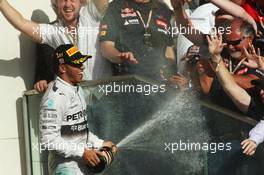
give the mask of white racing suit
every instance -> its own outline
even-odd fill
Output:
[[[86,104],[81,86],[73,86],[57,77],[55,81],[49,85],[49,87],[42,99],[40,109],[40,131],[41,149],[49,150],[49,158],[48,163],[50,175],[60,174],[61,175],[84,175],[90,174],[87,168],[86,164],[82,158],[84,152],[84,148],[91,147],[98,148],[102,147],[103,141],[91,132],[89,132],[87,121]]]

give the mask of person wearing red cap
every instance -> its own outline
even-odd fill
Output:
[[[40,128],[40,133],[41,149],[49,151],[49,158],[48,162],[50,175],[59,174],[66,174],[85,175],[90,174],[88,165],[92,167],[100,163],[100,159],[97,156],[102,154],[97,149],[104,147],[108,147],[112,149],[113,153],[116,153],[116,146],[110,141],[105,141],[100,139],[89,130],[87,121],[86,104],[82,88],[78,85],[82,80],[84,68],[83,62],[84,63],[92,56],[82,55],[81,53],[74,45],[68,44],[66,45],[60,45],[55,51],[54,55],[57,65],[57,76],[54,82],[50,83],[48,88],[41,101],[40,110],[40,120],[39,124]]]

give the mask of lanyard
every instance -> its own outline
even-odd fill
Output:
[[[74,36],[71,32],[70,30],[70,32],[66,31],[65,30],[65,35],[66,35],[73,45],[77,47],[78,41],[78,28],[74,28],[75,31],[76,29],[76,33]]]
[[[77,47],[78,38],[78,34],[77,36],[73,36],[71,33],[66,33],[67,36],[73,45]]]
[[[229,70],[231,74],[235,74],[235,73],[237,70],[247,58],[246,56],[245,58],[241,59],[234,69],[233,71],[232,68],[232,62],[230,58],[229,62]]]
[[[150,10],[148,18],[147,25],[145,22],[142,17],[141,13],[137,10],[136,11],[142,23],[145,30],[146,30],[150,27],[149,26],[152,16],[152,10]]]

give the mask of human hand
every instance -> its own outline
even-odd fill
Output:
[[[258,34],[258,28],[256,23],[254,19],[254,18],[249,15],[248,14],[248,19],[244,20],[247,22],[250,24],[251,24],[251,25],[254,29],[256,34]]]
[[[136,58],[134,56],[132,52],[122,52],[117,56],[119,57],[123,60],[126,60],[133,64],[138,64],[138,62]]]
[[[103,146],[108,147],[112,149],[113,154],[116,154],[118,149],[117,147],[113,142],[109,141],[104,141],[103,144]]]
[[[245,140],[241,142],[242,150],[243,148],[243,153],[249,156],[251,156],[255,153],[257,146],[256,142],[252,140],[248,139],[245,139]]]
[[[176,75],[172,75],[174,76],[170,77],[169,82],[171,85],[177,85],[177,88],[178,86],[180,90],[184,90],[184,89],[188,88],[189,82],[189,78],[188,80],[185,76],[178,74]]]
[[[46,80],[41,80],[37,82],[36,82],[33,87],[35,87],[33,88],[39,92],[45,92],[47,90],[48,86],[48,84]]]
[[[98,154],[103,156],[101,152],[93,149],[90,150],[86,149],[85,150],[83,154],[83,159],[88,165],[93,167],[99,164],[100,162],[100,158],[99,160]]]
[[[243,64],[251,68],[258,68],[262,70],[264,70],[264,56],[263,58],[260,54],[260,49],[258,48],[257,54],[256,51],[253,45],[249,45],[249,49],[243,48],[244,49],[244,53],[246,56],[247,57],[247,61],[244,61]]]
[[[219,62],[219,58],[218,58],[220,55],[223,49],[226,44],[227,43],[222,43],[222,36],[220,33],[218,37],[217,33],[215,36],[215,34],[211,34],[209,37],[208,35],[206,36],[208,43],[208,48],[209,52],[212,56],[212,58],[211,58],[213,62]]]

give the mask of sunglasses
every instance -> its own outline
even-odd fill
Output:
[[[246,38],[244,37],[240,38],[242,39],[234,40],[227,40],[225,41],[227,45],[231,45],[235,46],[240,44],[241,42],[242,41]]]

